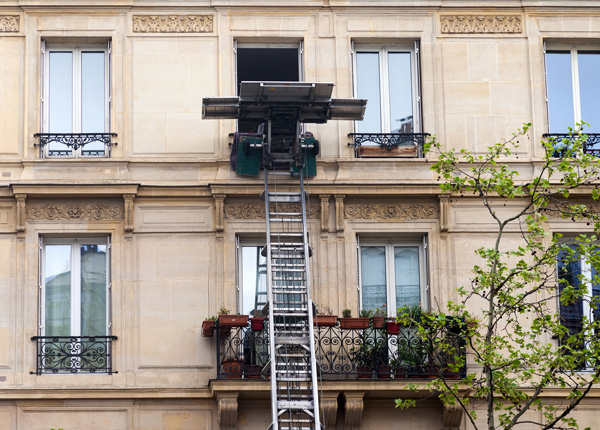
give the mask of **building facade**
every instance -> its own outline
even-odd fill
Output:
[[[480,151],[530,121],[533,125],[512,163],[524,177],[533,173],[544,149],[538,142],[544,133],[560,133],[582,119],[600,128],[600,95],[594,81],[600,71],[600,5],[591,0],[499,0],[495,2],[469,0],[291,0],[287,2],[243,0],[0,0],[0,429],[266,429],[270,423],[270,385],[264,376],[231,378],[223,368],[223,347],[215,337],[202,337],[202,321],[225,307],[233,313],[251,314],[259,308],[261,277],[260,247],[264,244],[265,227],[262,178],[237,175],[231,166],[232,133],[256,131],[257,123],[202,119],[202,97],[235,96],[241,81],[335,82],[334,96],[369,99],[363,122],[339,121],[305,127],[321,142],[315,176],[307,180],[313,297],[320,309],[329,308],[334,314],[410,304],[443,310],[469,278],[474,261],[473,250],[494,237],[494,225],[474,198],[451,199],[441,194],[438,181],[421,149],[433,134],[447,147]],[[409,377],[357,378],[355,366],[322,379],[320,401],[327,429],[468,429],[461,413],[423,392],[405,392]],[[600,421],[600,390],[593,390],[575,414],[584,428]],[[566,234],[589,231],[589,227],[555,218],[549,228]],[[394,409],[395,397],[419,396],[418,407],[404,411]]]

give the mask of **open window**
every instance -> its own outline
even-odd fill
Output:
[[[267,275],[266,258],[260,254],[264,245],[257,241],[241,241],[237,237],[237,260],[238,296],[238,312],[245,315],[256,316],[262,311],[267,302]]]
[[[236,64],[236,94],[239,94],[240,83],[244,81],[277,81],[294,82],[303,80],[302,43],[245,43],[236,41],[234,45]],[[238,124],[238,131],[244,133],[256,132],[261,121],[239,119]]]
[[[388,241],[382,240],[371,240],[362,238],[358,244],[360,293],[359,297],[361,310],[375,310],[385,305],[389,316],[395,316],[397,307],[419,305],[426,309],[429,305],[428,300],[427,275],[426,238]]]
[[[39,138],[43,157],[107,157],[112,145],[110,125],[110,55],[111,47],[110,42],[99,44],[53,44],[42,41],[42,116],[41,133],[35,134]]]

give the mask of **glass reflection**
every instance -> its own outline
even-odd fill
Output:
[[[104,52],[95,52],[82,52],[81,57],[81,133],[101,133],[105,131],[105,58]],[[104,151],[104,144],[100,142],[94,142],[87,145],[84,149],[94,151]]]
[[[45,280],[45,336],[71,336],[71,245],[46,245],[45,250],[44,278]]]
[[[385,247],[381,246],[365,246],[361,248],[361,265],[362,305],[361,309],[366,310],[373,310],[387,303],[386,286],[386,275],[385,252]]]
[[[73,52],[63,52],[53,51],[49,53],[49,91],[48,110],[49,114],[48,123],[48,132],[53,133],[69,133],[73,132]],[[69,151],[68,147],[59,143],[54,142],[49,145],[49,151],[56,150]]]
[[[571,56],[569,51],[553,51],[547,53],[546,59],[547,71],[547,87],[549,122],[549,131],[552,133],[558,133],[565,132],[574,125],[573,96],[571,62]]]
[[[359,52],[356,54],[357,72],[357,97],[368,101],[363,121],[358,122],[358,132],[363,133],[381,133],[381,110],[380,87],[379,56],[378,52]]]
[[[420,294],[419,247],[395,247],[394,252],[396,300],[396,307],[419,305],[421,301]]]
[[[411,54],[407,52],[394,52],[388,54],[389,97],[390,111],[390,132],[395,133],[413,133],[413,113],[411,63]]]
[[[589,132],[600,132],[600,87],[597,82],[600,71],[600,52],[596,51],[578,51],[579,86],[581,109],[581,120],[590,124],[591,128],[585,129]]]

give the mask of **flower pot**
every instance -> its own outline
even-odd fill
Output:
[[[253,317],[255,318],[250,318],[250,325],[252,330],[255,331],[259,331],[264,329],[264,326],[265,318]]]
[[[396,369],[394,373],[394,379],[406,379],[407,377],[407,373],[406,369],[399,368],[401,369]]]
[[[385,317],[372,317],[372,321],[373,327],[374,328],[378,329],[385,328]]]
[[[224,328],[239,327],[247,327],[249,315],[219,315],[218,319],[220,327]]]
[[[222,360],[222,367],[223,375],[225,379],[238,379],[242,377],[243,364],[243,360],[230,358]]]
[[[215,321],[209,320],[204,320],[202,324],[202,336],[205,337],[212,337],[214,333]]]
[[[262,367],[263,366],[257,365],[245,365],[244,368],[244,374],[246,379],[261,379]]]
[[[315,326],[328,327],[332,327],[336,325],[337,325],[337,319],[338,321],[337,315],[315,315],[313,318],[313,323]]]
[[[387,333],[390,334],[394,335],[398,335],[400,332],[400,324],[395,321],[387,321],[386,324]]]
[[[340,318],[340,327],[343,329],[364,329],[368,328],[369,324],[369,318]]]
[[[373,368],[369,366],[363,366],[358,366],[356,367],[357,373],[357,379],[371,379],[373,374]]]
[[[391,366],[386,364],[382,364],[384,365],[378,365],[377,368],[377,378],[384,379],[390,379],[391,377]]]

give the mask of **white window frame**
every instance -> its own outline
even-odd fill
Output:
[[[73,81],[72,85],[73,93],[73,115],[72,122],[73,130],[69,131],[64,131],[64,133],[81,133],[81,113],[82,109],[81,102],[81,56],[82,52],[103,52],[105,56],[104,66],[105,92],[105,119],[104,130],[98,130],[97,133],[110,133],[111,129],[110,113],[112,104],[110,83],[111,81],[110,71],[111,65],[111,42],[109,41],[105,44],[52,44],[42,40],[42,118],[41,125],[42,133],[49,133],[50,69],[50,52],[73,52]],[[72,155],[68,156],[51,156],[49,150],[48,144],[44,149],[44,157],[53,158],[78,158],[82,157],[82,152],[81,147],[76,150],[70,149]],[[105,144],[104,155],[98,156],[89,155],[83,156],[85,158],[108,158],[111,149]]]
[[[46,303],[45,267],[46,261],[46,245],[71,245],[71,331],[70,336],[87,336],[81,334],[81,288],[80,284],[81,276],[81,270],[80,245],[106,245],[106,319],[107,323],[105,336],[110,336],[112,327],[111,318],[112,317],[111,310],[112,306],[111,301],[111,243],[110,236],[103,237],[59,238],[48,238],[40,237],[39,242],[40,254],[39,289],[40,287],[39,302],[39,330],[40,336],[45,336],[45,327],[46,317],[45,313]]]
[[[413,111],[413,132],[418,133],[422,132],[421,117],[420,67],[419,40],[412,43],[398,44],[352,44],[352,71],[354,97],[357,97],[358,91],[357,66],[357,53],[364,52],[378,53],[379,62],[380,96],[381,126],[381,133],[390,133],[392,129],[390,114],[388,53],[411,53],[411,83]],[[359,131],[358,120],[354,125],[355,132]],[[364,130],[360,133],[370,133]]]
[[[362,266],[362,247],[385,247],[386,287],[386,307],[389,317],[395,317],[397,310],[395,286],[394,253],[394,248],[399,247],[417,247],[419,259],[419,274],[421,307],[424,309],[429,309],[428,265],[427,252],[427,240],[425,235],[422,240],[416,239],[381,240],[371,239],[361,239],[357,240],[358,281],[359,285],[358,290],[359,310],[363,310],[362,295],[362,274],[364,269]]]
[[[544,42],[544,63],[545,69],[546,107],[547,129],[549,133],[565,133],[567,130],[554,130],[550,129],[550,111],[548,92],[549,88],[547,76],[547,53],[554,51],[570,51],[571,69],[571,79],[573,98],[572,103],[574,116],[572,126],[582,121],[581,112],[580,84],[579,79],[579,71],[577,53],[581,51],[600,51],[600,46],[553,44],[551,44],[549,48]]]

